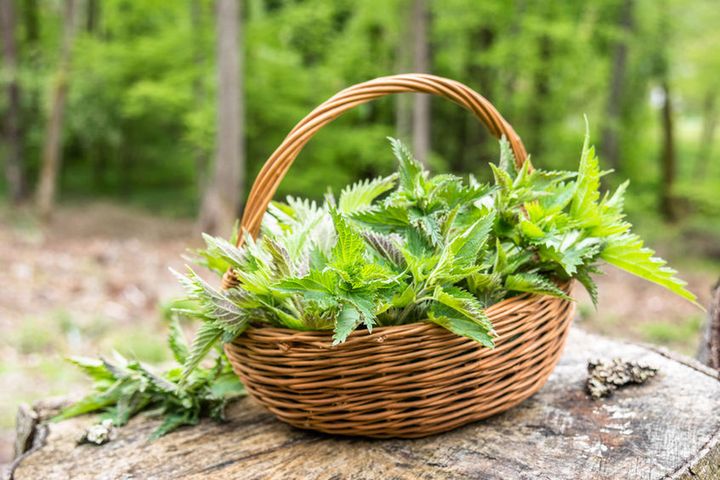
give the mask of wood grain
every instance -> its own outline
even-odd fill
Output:
[[[146,440],[158,421],[138,417],[119,432],[118,439],[102,447],[76,446],[75,441],[94,419],[87,417],[50,425],[44,446],[24,456],[14,469],[14,480],[45,479],[201,479],[476,479],[716,479],[720,477],[720,380],[717,373],[692,360],[648,347],[622,343],[594,336],[575,328],[571,333],[564,356],[545,387],[531,399],[505,413],[445,434],[417,440],[369,440],[335,437],[303,431],[281,424],[250,399],[235,402],[229,409],[230,422],[220,425],[205,421],[199,427],[183,429],[150,444]],[[661,369],[647,384],[619,390],[613,397],[600,401],[591,400],[584,390],[587,359],[616,357],[646,362]]]

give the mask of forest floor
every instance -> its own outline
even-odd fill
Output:
[[[181,257],[189,247],[201,246],[191,221],[165,218],[142,211],[105,203],[60,208],[49,225],[41,226],[27,212],[14,212],[0,206],[0,387],[0,466],[11,458],[15,413],[19,403],[88,389],[88,382],[63,359],[70,355],[105,355],[114,350],[156,364],[169,361],[165,345],[165,313],[169,301],[182,292],[167,268],[182,269],[186,262]],[[614,270],[599,278],[601,308],[596,312],[585,294],[578,291],[578,323],[590,330],[614,337],[661,344],[690,355],[696,351],[704,315],[699,309],[655,286]],[[701,304],[707,304],[711,287],[718,278],[717,263],[670,255],[669,259],[699,296]]]

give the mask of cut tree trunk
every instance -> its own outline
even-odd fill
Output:
[[[52,104],[48,121],[42,159],[42,164],[37,192],[37,204],[40,216],[46,219],[50,217],[54,207],[58,180],[62,159],[62,140],[63,120],[69,80],[72,45],[75,33],[75,0],[64,0],[64,11],[63,38],[58,69],[52,96]]]
[[[240,0],[218,0],[216,6],[218,74],[218,117],[216,146],[217,152],[210,180],[206,186],[199,219],[199,225],[202,230],[211,234],[228,233],[239,213],[240,199],[244,196],[243,189],[245,171],[242,85],[242,60],[240,44],[241,35]]]
[[[26,198],[26,182],[24,164],[22,152],[22,140],[20,94],[20,87],[18,77],[18,52],[16,38],[16,18],[13,0],[0,0],[0,31],[2,43],[2,54],[6,78],[7,107],[4,113],[3,134],[4,151],[0,152],[4,157],[5,173],[10,201],[14,204],[18,204]]]
[[[720,375],[693,360],[648,347],[613,341],[572,329],[563,358],[545,387],[529,400],[503,414],[448,433],[417,440],[375,440],[336,437],[298,430],[276,421],[274,417],[249,398],[233,403],[228,409],[229,422],[220,425],[206,420],[196,427],[184,428],[152,443],[147,440],[159,421],[140,416],[118,431],[117,438],[102,447],[75,444],[95,418],[82,417],[57,424],[47,424],[32,417],[48,418],[46,412],[30,410],[20,432],[21,443],[32,450],[15,461],[13,480],[46,479],[198,478],[203,479],[415,479],[606,479],[719,479],[720,475]],[[623,388],[606,400],[592,400],[585,390],[588,360],[615,357],[641,362],[660,369],[657,375],[642,385]]]

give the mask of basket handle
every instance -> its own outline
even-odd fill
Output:
[[[489,101],[473,90],[463,84],[446,78],[425,74],[401,74],[378,78],[346,88],[317,107],[298,123],[269,158],[260,171],[249,193],[241,223],[241,231],[238,237],[238,245],[243,241],[242,229],[255,237],[259,232],[263,216],[279,185],[300,151],[316,132],[346,111],[374,99],[395,93],[410,92],[431,94],[446,98],[472,112],[497,139],[504,135],[508,139],[518,167],[526,161],[527,154],[521,140],[514,130]]]

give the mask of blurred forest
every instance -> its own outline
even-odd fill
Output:
[[[252,0],[230,3],[238,20],[227,27],[213,0],[161,2],[150,0],[2,0],[3,42],[3,152],[6,197],[15,203],[35,198],[47,212],[55,201],[109,198],[180,216],[198,216],[205,192],[219,181],[212,164],[229,160],[243,168],[230,174],[237,183],[237,209],[258,169],[293,124],[318,103],[348,85],[395,72],[425,71],[463,81],[489,98],[520,133],[538,166],[571,168],[577,160],[586,113],[606,167],[619,171],[609,181],[631,178],[634,209],[645,214],[661,213],[666,219],[720,213],[720,149],[714,148],[720,89],[717,81],[720,10],[712,0],[631,0],[478,2],[471,0],[367,0],[359,3],[346,0]],[[483,172],[485,162],[496,157],[496,143],[468,113],[446,101],[405,95],[363,106],[322,132],[309,146],[281,191],[319,197],[325,189],[390,169],[385,135],[412,137],[415,150],[438,170]],[[235,75],[230,93],[218,80],[218,70]],[[227,135],[217,136],[223,122],[236,121]],[[229,103],[238,108],[228,116],[217,108]],[[228,139],[238,147],[224,148],[216,138]],[[218,48],[228,35],[232,44]]]
[[[587,115],[603,166],[617,172],[604,178],[609,186],[630,178],[627,211],[641,234],[678,268],[704,303],[720,269],[720,149],[717,132],[720,112],[720,10],[716,0],[434,0],[101,0],[0,0],[1,57],[0,80],[0,155],[3,171],[0,183],[0,393],[0,463],[8,457],[10,430],[17,403],[69,392],[73,385],[85,385],[60,358],[69,354],[99,354],[114,349],[156,364],[168,360],[163,342],[165,305],[178,291],[166,267],[182,268],[181,252],[198,239],[197,229],[228,235],[258,169],[296,122],[323,100],[351,84],[394,73],[427,72],[459,80],[487,97],[517,130],[538,167],[576,169]],[[394,168],[385,136],[401,136],[433,170],[490,175],[486,163],[498,155],[497,143],[470,114],[450,102],[421,95],[399,95],[358,107],[320,132],[305,149],[278,192],[320,198],[326,190]],[[704,314],[653,287],[613,273],[601,279],[600,311],[581,301],[579,321],[602,333],[665,344],[693,354]]]

